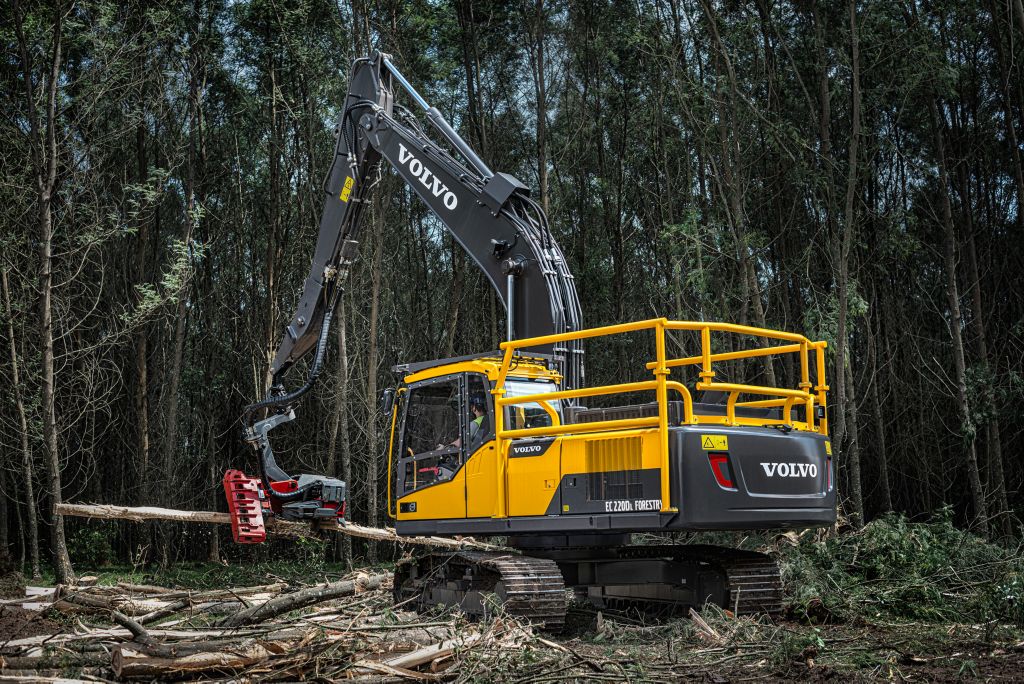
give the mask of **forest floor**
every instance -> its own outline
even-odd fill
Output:
[[[553,634],[500,614],[472,623],[455,611],[419,615],[392,605],[389,569],[384,565],[351,572],[318,561],[261,563],[222,565],[181,564],[156,575],[125,568],[103,568],[93,587],[61,588],[59,595],[32,599],[53,602],[45,611],[29,611],[8,603],[0,608],[0,682],[59,676],[86,679],[336,680],[391,681],[403,680],[476,682],[675,681],[1020,681],[1024,670],[1024,624],[1018,592],[1023,564],[1019,550],[989,544],[956,530],[945,520],[916,525],[895,517],[846,535],[780,535],[769,546],[783,566],[788,608],[783,619],[738,617],[711,605],[702,610],[704,626],[681,615],[600,610],[573,600],[564,631]],[[743,546],[766,548],[762,538],[741,540]]]

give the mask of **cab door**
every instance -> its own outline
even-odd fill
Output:
[[[466,474],[464,454],[466,419],[464,379],[461,374],[431,379],[409,385],[405,394],[404,409],[396,430],[400,435],[393,455],[396,508],[398,520],[450,519],[466,517]]]
[[[466,515],[471,518],[490,517],[494,514],[497,494],[497,465],[495,453],[493,407],[490,383],[484,375],[470,372],[466,376],[467,398],[470,414],[474,414],[472,406],[477,401],[482,401],[484,412],[479,430],[473,435],[471,430],[467,428],[466,441],[467,447],[466,476]]]

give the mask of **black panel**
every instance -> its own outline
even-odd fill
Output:
[[[687,426],[672,429],[669,437],[673,468],[671,488],[673,501],[680,511],[679,527],[695,529],[751,529],[777,527],[807,527],[835,523],[836,491],[828,491],[827,455],[825,449],[826,438],[815,433],[748,427],[707,427]],[[733,470],[735,490],[724,489],[716,482],[708,457],[709,451],[702,448],[701,437],[708,434],[727,436],[729,460]],[[781,475],[777,464],[795,464],[797,476]],[[781,472],[790,474],[794,466],[787,466]],[[769,477],[765,471],[766,466],[774,470]]]
[[[562,479],[560,489],[563,516],[596,513],[625,513],[660,510],[660,469],[643,469],[589,473],[565,474]]]

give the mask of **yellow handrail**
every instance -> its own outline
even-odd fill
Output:
[[[782,408],[781,421],[798,429],[828,434],[827,418],[816,419],[815,406],[825,407],[828,387],[825,381],[825,342],[811,340],[801,334],[727,323],[680,321],[656,318],[640,321],[504,342],[500,346],[504,354],[494,387],[496,452],[499,456],[497,470],[498,484],[495,517],[507,517],[507,465],[503,447],[504,440],[611,431],[657,429],[662,471],[661,488],[662,512],[674,511],[670,504],[668,391],[681,394],[683,405],[682,424],[720,426],[752,426],[777,423],[781,418],[736,417],[736,408]],[[655,337],[655,360],[644,365],[655,377],[651,380],[508,397],[504,386],[518,350],[556,344],[563,342],[615,335],[653,329]],[[506,430],[503,407],[536,402],[547,410],[552,401],[654,390],[658,409],[657,416],[565,424],[553,420],[550,426]],[[714,363],[795,353],[800,357],[800,380],[798,389],[728,382],[715,382]],[[697,391],[721,391],[727,393],[726,416],[695,413],[691,391],[684,383],[668,379],[673,369],[699,365],[698,379],[693,386]],[[712,351],[711,332],[721,332],[783,341],[787,344],[716,353]],[[700,333],[701,351],[699,356],[668,358],[666,350],[667,331],[686,331]],[[792,409],[797,401],[805,405],[804,421],[793,420]],[[771,398],[739,402],[740,395],[760,395]],[[817,383],[812,385],[810,375],[812,349]]]

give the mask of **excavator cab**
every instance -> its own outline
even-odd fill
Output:
[[[393,517],[417,516],[426,510],[433,516],[465,518],[492,516],[496,490],[495,419],[493,387],[500,364],[498,352],[487,354],[396,366],[393,371],[404,378],[396,390],[390,419],[389,448],[389,496]],[[558,373],[551,369],[551,360],[538,358],[523,361],[508,383],[509,391],[524,394],[557,391]],[[556,401],[546,406],[533,402],[504,410],[503,424],[540,427],[560,423],[560,403]]]

